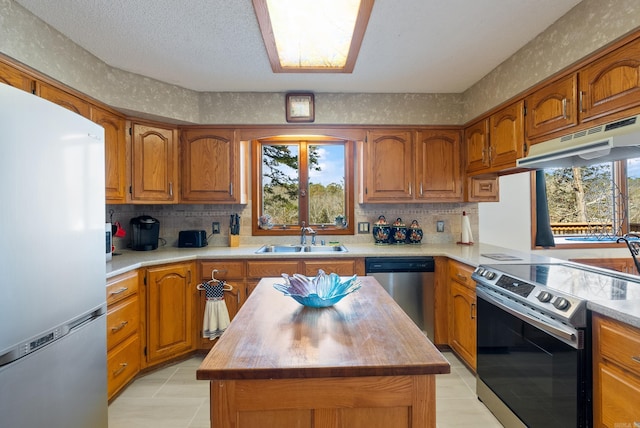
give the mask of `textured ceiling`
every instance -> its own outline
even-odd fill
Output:
[[[274,74],[271,69],[252,5],[251,0],[16,0],[25,8],[109,65],[193,90],[221,92],[280,92],[292,90],[307,90],[318,92],[405,93],[459,93],[467,89],[576,5],[581,0],[376,0],[353,74]]]

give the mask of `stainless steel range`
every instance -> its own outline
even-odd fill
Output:
[[[640,299],[640,284],[623,275],[609,274],[574,263],[551,264],[500,264],[479,266],[471,277],[476,281],[477,303],[477,395],[505,426],[552,427],[591,427],[591,367],[590,322],[586,305],[589,300],[611,300]]]

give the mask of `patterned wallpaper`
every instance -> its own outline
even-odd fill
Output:
[[[583,58],[592,52],[640,26],[640,2],[636,0],[584,0],[575,7],[464,93],[464,104],[463,121],[468,121],[506,100],[529,88],[553,74]]]
[[[316,107],[316,124],[461,124],[522,91],[573,62],[640,25],[640,3],[636,0],[583,0],[581,3],[463,94],[361,94],[327,93],[317,94]],[[0,0],[0,52],[20,61],[93,97],[123,111],[158,118],[169,118],[178,122],[231,124],[284,124],[284,93],[199,93],[110,67],[41,21],[12,0]]]

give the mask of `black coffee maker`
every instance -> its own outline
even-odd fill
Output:
[[[148,215],[144,215],[134,218],[132,218],[130,222],[132,226],[132,238],[131,247],[133,250],[146,251],[158,249],[159,231],[159,227],[160,225],[158,220]]]

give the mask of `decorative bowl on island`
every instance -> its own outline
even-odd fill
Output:
[[[315,277],[308,277],[297,273],[290,276],[284,272],[282,276],[285,280],[285,284],[275,283],[274,288],[279,291],[283,292],[285,296],[289,296],[304,306],[317,308],[333,306],[345,296],[359,289],[361,285],[356,279],[358,275],[354,275],[346,280],[342,281],[340,276],[334,273],[326,274],[321,268]]]

